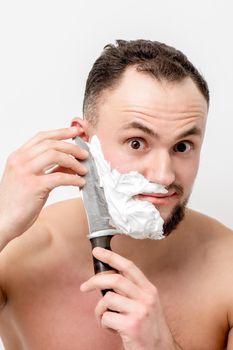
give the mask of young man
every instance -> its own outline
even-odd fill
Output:
[[[73,122],[74,127],[39,133],[16,151],[9,156],[0,189],[0,275],[1,297],[0,330],[6,350],[74,350],[78,349],[129,350],[172,350],[176,349],[195,350],[233,349],[233,289],[232,276],[233,256],[232,252],[233,238],[232,231],[213,219],[189,209],[185,209],[197,172],[202,141],[204,136],[209,100],[207,83],[182,53],[161,43],[139,40],[130,42],[118,41],[116,45],[108,45],[95,63],[88,77],[84,101],[84,119],[75,118]],[[160,184],[167,188],[167,194],[139,194],[138,199],[151,202],[159,211],[165,222],[164,230],[167,237],[162,240],[137,240],[125,235],[117,235],[112,240],[112,252],[95,248],[93,255],[120,272],[93,275],[92,255],[87,235],[88,231],[86,215],[81,199],[68,200],[42,209],[52,188],[63,185],[83,186],[86,170],[80,161],[88,157],[85,151],[74,145],[63,141],[78,135],[88,142],[96,134],[101,142],[105,158],[122,174],[135,169],[152,182]],[[104,296],[99,291],[104,289],[113,289]],[[45,171],[55,164],[59,165],[52,171]]]

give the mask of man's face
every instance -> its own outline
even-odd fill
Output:
[[[141,200],[147,200],[156,206],[165,221],[169,220],[174,209],[183,205],[187,200],[191,192],[198,168],[201,146],[204,134],[207,112],[207,103],[191,79],[187,78],[181,82],[177,83],[160,82],[147,74],[137,71],[133,66],[126,70],[119,84],[115,89],[104,92],[98,107],[98,122],[95,128],[89,127],[90,136],[96,134],[100,140],[105,158],[110,162],[112,167],[123,173],[134,170],[145,176],[148,180],[165,186],[169,192],[165,195],[160,194],[142,195],[137,196]]]

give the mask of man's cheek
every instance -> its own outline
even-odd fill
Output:
[[[121,174],[127,173],[133,170],[137,170],[137,168],[133,165],[131,161],[128,160],[126,156],[121,154],[122,153],[114,153],[106,152],[104,155],[106,160],[110,163],[112,170],[114,169],[118,170]]]
[[[184,193],[183,197],[185,197],[190,194],[191,191],[195,181],[197,173],[197,169],[196,168],[188,167],[188,165],[186,169],[183,169],[182,173],[180,172],[176,179],[176,182],[180,184],[182,186]]]

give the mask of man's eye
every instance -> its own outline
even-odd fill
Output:
[[[140,139],[130,139],[132,140],[128,140],[130,141],[128,142],[131,148],[135,150],[142,149],[145,147],[145,143]]]
[[[192,146],[191,147],[191,143],[187,141],[183,141],[178,143],[174,146],[174,151],[177,152],[182,153],[186,153],[190,151]]]

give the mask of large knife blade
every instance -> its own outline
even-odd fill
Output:
[[[88,151],[89,153],[89,157],[81,162],[86,167],[88,171],[85,177],[86,183],[82,190],[82,195],[87,215],[89,228],[89,238],[91,239],[97,237],[109,235],[113,235],[117,233],[116,229],[110,224],[111,218],[108,210],[108,206],[105,198],[104,191],[100,184],[99,178],[95,162],[89,150],[88,144],[83,140],[79,137],[75,137],[75,142],[79,147]]]

